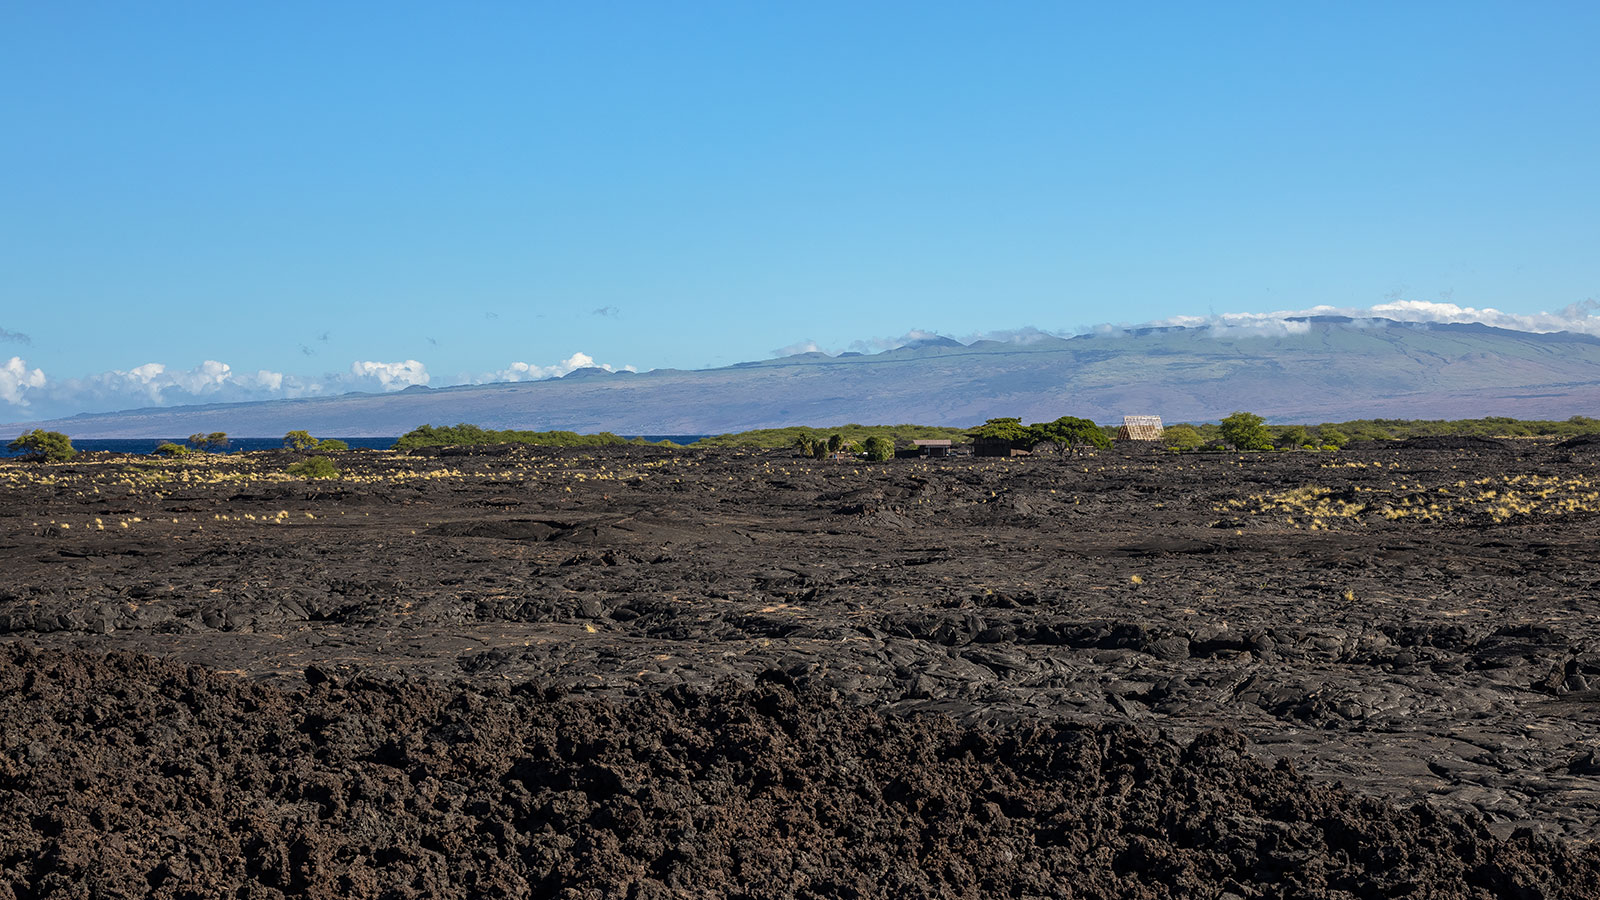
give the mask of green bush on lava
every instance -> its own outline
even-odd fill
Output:
[[[1235,412],[1221,421],[1220,428],[1223,439],[1237,449],[1256,451],[1273,449],[1273,437],[1260,416],[1246,412]]]
[[[21,452],[26,460],[37,462],[60,462],[70,460],[78,453],[72,446],[68,436],[59,432],[37,429],[23,434],[6,446],[10,452]]]
[[[307,479],[325,479],[339,477],[340,473],[333,461],[327,456],[317,455],[291,465],[286,470],[290,475]]]
[[[883,436],[875,435],[866,439],[862,446],[867,460],[875,462],[883,462],[894,458],[895,452],[894,442]]]
[[[400,437],[395,444],[395,450],[409,450],[424,447],[467,446],[499,444],[520,444],[537,446],[588,447],[648,443],[641,440],[629,440],[612,433],[584,434],[562,430],[542,431],[494,430],[467,423],[462,423],[455,426],[441,426],[423,425]]]

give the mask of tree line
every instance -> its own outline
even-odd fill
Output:
[[[1525,437],[1570,437],[1600,433],[1600,419],[1580,415],[1561,420],[1522,420],[1503,416],[1452,420],[1362,419],[1336,423],[1268,425],[1260,415],[1237,411],[1217,423],[1183,423],[1166,426],[1162,443],[1174,449],[1336,449],[1354,441],[1380,441],[1432,436]],[[846,425],[831,429],[800,426],[718,435],[695,443],[702,447],[796,448],[815,456],[820,446],[824,455],[846,449],[880,455],[897,443],[920,439],[948,439],[958,443],[980,439],[1006,440],[1019,450],[1049,442],[1109,447],[1117,428],[1066,415],[1053,421],[1023,425],[1019,417],[992,418],[973,428],[907,425],[881,426]],[[627,439],[608,432],[585,434],[562,430],[544,431],[492,430],[465,423],[454,426],[423,425],[401,437],[394,447],[402,450],[420,447],[510,443],[575,447],[649,443],[639,439]],[[65,462],[78,453],[65,433],[35,429],[6,444],[7,450],[35,462]],[[198,452],[227,450],[231,440],[225,432],[199,432],[180,444],[168,441],[155,448],[156,455],[179,457]],[[284,435],[284,448],[297,451],[340,451],[350,449],[344,440],[314,438],[307,430],[293,430]],[[665,440],[655,446],[680,446]]]

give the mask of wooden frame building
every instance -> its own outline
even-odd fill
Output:
[[[1161,441],[1163,434],[1163,427],[1161,417],[1152,415],[1125,415],[1117,433],[1116,440],[1120,442],[1125,441]]]

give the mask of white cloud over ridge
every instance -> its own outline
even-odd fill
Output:
[[[424,364],[416,360],[407,360],[402,362],[387,362],[359,361],[352,363],[350,371],[353,379],[375,379],[384,391],[400,390],[409,387],[419,385],[426,386],[431,379]]]
[[[425,364],[419,360],[385,361],[356,360],[345,373],[305,376],[262,369],[244,373],[221,361],[206,360],[191,369],[177,369],[155,361],[124,370],[114,369],[75,378],[53,378],[15,355],[0,366],[0,421],[36,420],[140,408],[328,396],[352,392],[392,392],[415,386],[427,386],[434,381]],[[599,363],[581,351],[548,367],[517,361],[498,371],[449,379],[453,385],[497,381],[530,381],[558,377],[589,366],[610,371],[636,371],[632,366],[617,367]]]
[[[771,351],[772,358],[780,358],[807,353],[820,352],[827,353],[815,340],[805,339]]]
[[[600,363],[587,353],[577,352],[553,364],[514,361],[499,369],[436,380],[421,360],[353,361],[348,371],[308,377],[265,369],[244,373],[219,360],[207,360],[187,370],[156,362],[72,378],[54,378],[19,355],[0,363],[0,421],[25,421],[137,408],[326,396],[350,392],[392,392],[419,385],[536,381],[560,377],[584,368],[633,372],[635,367]],[[1563,331],[1600,336],[1600,301],[1590,299],[1554,311],[1524,314],[1431,301],[1395,300],[1368,307],[1318,306],[1300,310],[1175,317],[1144,323],[1143,327],[1204,326],[1216,337],[1285,336],[1308,331],[1310,323],[1293,320],[1314,316],[1350,317],[1358,327],[1378,319],[1424,323],[1476,323],[1509,330],[1538,333]],[[957,339],[966,344],[984,340],[1023,344],[1086,333],[1113,336],[1137,326],[1108,324],[1085,329],[1055,330],[1027,327],[969,334]],[[841,349],[874,353],[947,337],[931,330],[913,329],[897,337],[856,340]],[[838,353],[808,338],[772,352],[775,357],[812,352]]]
[[[1510,330],[1534,333],[1572,332],[1600,336],[1600,317],[1594,314],[1600,307],[1600,301],[1591,299],[1569,305],[1557,311],[1528,314],[1507,313],[1493,308],[1476,308],[1447,302],[1398,300],[1367,307],[1318,306],[1303,310],[1260,313],[1226,314],[1206,316],[1177,316],[1151,323],[1152,325],[1205,326],[1226,330],[1258,330],[1262,333],[1295,333],[1291,331],[1277,331],[1298,326],[1304,331],[1305,323],[1286,320],[1311,316],[1343,316],[1358,320],[1383,319],[1402,322],[1480,324]]]
[[[945,337],[934,332],[920,329],[912,329],[897,338],[875,338],[853,341],[847,348],[851,351],[862,353],[876,353],[900,348],[918,342],[939,339]]]
[[[1257,313],[1239,313],[1198,316],[1181,315],[1139,324],[1107,323],[1076,330],[1052,330],[1033,326],[973,333],[957,338],[962,344],[990,341],[1025,345],[1052,338],[1068,338],[1082,334],[1116,336],[1130,330],[1149,327],[1207,327],[1214,337],[1277,337],[1308,333],[1312,324],[1304,319],[1317,316],[1340,316],[1350,318],[1357,327],[1381,320],[1414,323],[1475,323],[1508,330],[1535,333],[1571,332],[1600,336],[1600,300],[1589,299],[1552,312],[1526,314],[1508,313],[1492,308],[1475,308],[1446,302],[1395,300],[1368,307],[1317,306],[1305,309]],[[885,352],[920,341],[946,337],[934,332],[914,329],[898,337],[855,340],[844,349],[862,353]],[[809,338],[771,352],[775,358],[809,352],[839,354]]]
[[[637,370],[632,366],[614,367],[608,364],[597,363],[594,358],[584,352],[577,352],[566,359],[550,366],[540,366],[523,362],[513,362],[503,369],[482,375],[473,383],[498,382],[521,382],[541,380],[565,376],[576,370],[587,368],[597,368],[609,372],[625,371],[632,372]]]

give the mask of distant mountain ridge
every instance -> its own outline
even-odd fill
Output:
[[[604,430],[625,434],[717,433],[797,424],[900,423],[967,425],[1005,414],[1037,422],[1070,414],[1112,424],[1125,414],[1157,414],[1169,421],[1215,421],[1236,410],[1251,410],[1273,421],[1321,422],[1365,418],[1462,418],[1492,415],[1555,419],[1600,411],[1600,338],[1584,334],[1519,332],[1478,324],[1417,323],[1332,316],[1306,316],[1247,325],[1154,326],[1024,342],[923,340],[881,353],[832,356],[816,352],[695,371],[664,369],[641,373],[580,369],[558,379],[284,400],[142,409],[0,426],[12,432],[39,426],[85,438],[163,437],[219,430],[242,436],[271,436],[295,429],[354,436],[398,435],[421,424],[470,422],[490,428]]]

